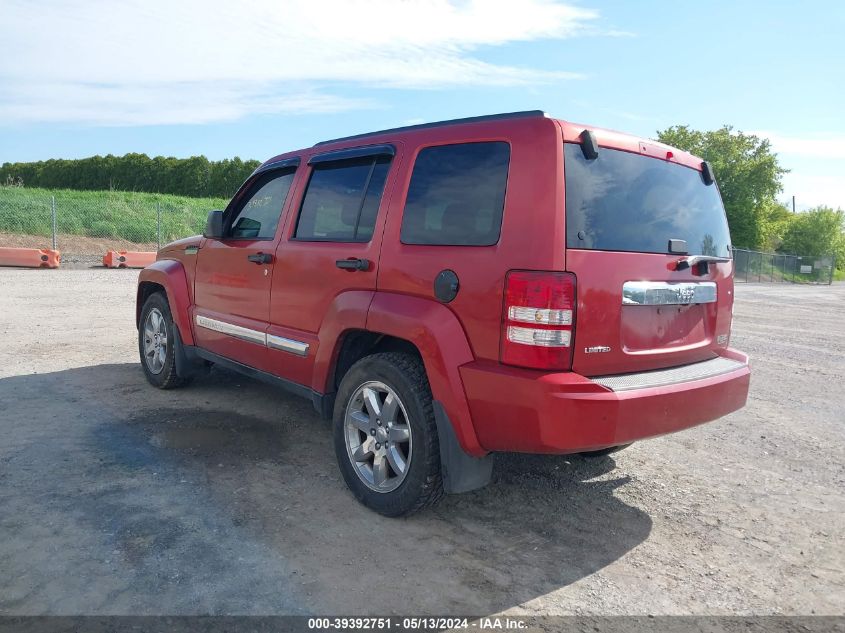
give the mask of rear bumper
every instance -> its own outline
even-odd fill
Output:
[[[741,408],[746,402],[750,380],[747,356],[734,350],[725,350],[724,357],[738,362],[733,368],[718,375],[647,387],[616,391],[573,372],[545,374],[497,364],[478,361],[462,366],[460,370],[478,438],[485,450],[561,454],[600,449],[677,431],[716,419]]]

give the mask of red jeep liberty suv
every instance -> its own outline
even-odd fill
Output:
[[[495,451],[605,454],[636,441],[707,422],[743,407],[751,380],[747,356],[729,347],[733,300],[733,267],[727,221],[710,165],[684,152],[652,141],[558,120],[530,111],[425,124],[338,139],[273,157],[254,172],[223,211],[211,211],[204,234],[163,246],[155,263],[141,271],[136,297],[141,363],[148,380],[159,388],[175,388],[212,363],[264,379],[310,399],[319,413],[332,420],[336,458],[347,485],[362,503],[387,516],[405,515],[434,503],[444,494],[472,490],[488,483]]]

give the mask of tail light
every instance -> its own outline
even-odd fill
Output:
[[[508,364],[540,369],[567,370],[571,369],[571,347],[574,337],[576,289],[576,278],[572,273],[529,271],[511,271],[506,277],[500,353],[501,362]]]

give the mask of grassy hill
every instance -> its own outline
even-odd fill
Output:
[[[157,208],[161,213],[161,243],[202,232],[209,209],[223,209],[229,200],[222,198],[193,198],[175,195],[110,191],[51,190],[20,187],[0,187],[0,233],[42,236],[52,236],[51,198],[55,195],[57,234],[62,235],[73,235],[97,238],[113,238],[133,243],[155,243],[157,239]]]

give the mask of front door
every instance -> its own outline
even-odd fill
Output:
[[[224,213],[224,236],[221,240],[207,239],[199,251],[195,279],[195,307],[193,327],[197,344],[202,348],[252,367],[266,370],[267,360],[266,332],[269,319],[270,291],[280,220],[295,173],[295,167],[287,167],[258,174],[245,184]]]

